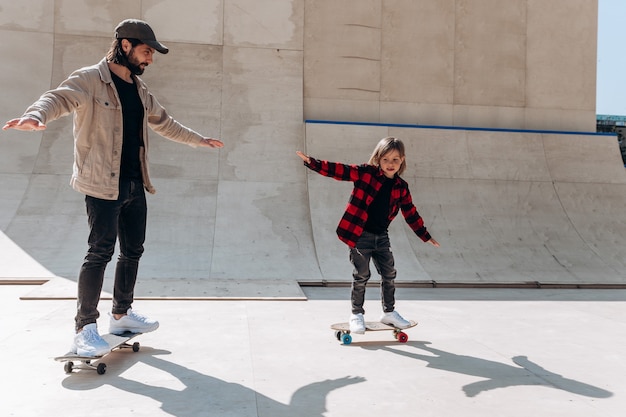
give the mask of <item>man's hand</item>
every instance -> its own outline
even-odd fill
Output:
[[[4,130],[13,129],[24,131],[40,131],[46,129],[46,125],[41,123],[37,120],[32,118],[26,117],[9,120],[6,122],[2,129]]]
[[[225,145],[220,140],[211,138],[203,138],[199,144],[199,146],[217,148],[221,148]]]

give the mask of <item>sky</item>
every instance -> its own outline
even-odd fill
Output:
[[[596,105],[596,114],[626,116],[626,39],[624,27],[626,23],[626,0],[598,0],[598,37],[597,60]]]

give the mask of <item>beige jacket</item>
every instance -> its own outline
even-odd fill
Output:
[[[35,118],[44,124],[74,112],[74,158],[73,171],[70,184],[76,191],[101,199],[115,200],[118,196],[119,180],[123,133],[122,111],[120,101],[106,59],[102,59],[98,64],[80,69],[74,72],[55,89],[45,93],[27,109],[23,117]],[[141,79],[134,77],[145,110],[143,132],[144,145],[140,157],[142,164],[143,181],[145,189],[152,194],[156,192],[150,181],[148,165],[148,153],[149,147],[148,126],[155,132],[171,140],[195,146],[204,138],[200,134],[184,126],[172,118],[149,91]]]

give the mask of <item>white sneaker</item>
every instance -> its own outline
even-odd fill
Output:
[[[353,314],[351,315],[349,323],[350,327],[350,332],[358,334],[364,334],[365,332],[365,322],[364,317],[362,313],[357,313],[359,314]]]
[[[102,356],[110,351],[110,345],[99,335],[96,323],[92,323],[84,326],[82,330],[75,335],[71,349],[71,352],[81,356],[87,356],[91,357]]]
[[[110,324],[109,331],[110,333],[119,335],[126,332],[139,333],[147,333],[156,330],[159,326],[159,322],[148,318],[142,315],[137,313],[130,308],[129,308],[125,316],[124,316],[117,320],[110,312]]]
[[[404,329],[410,327],[410,322],[404,319],[400,314],[395,311],[382,314],[380,321],[381,323],[389,325],[399,329]]]

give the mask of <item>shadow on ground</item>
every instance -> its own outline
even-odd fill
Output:
[[[141,352],[133,355],[107,355],[108,366],[106,374],[95,377],[92,371],[75,372],[63,380],[63,387],[72,390],[92,390],[107,385],[129,393],[148,397],[161,404],[161,409],[169,414],[179,417],[195,417],[201,415],[239,416],[306,417],[323,417],[326,411],[326,398],[329,393],[340,388],[366,381],[361,377],[347,377],[319,381],[300,388],[292,395],[289,404],[283,404],[240,384],[229,382],[210,376],[161,358],[171,353],[167,351],[143,348]],[[180,389],[173,389],[128,379],[122,376],[123,371],[138,363],[142,363],[168,373],[184,386]],[[115,366],[122,361],[124,366]]]
[[[525,356],[517,356],[512,358],[512,364],[503,363],[465,355],[460,355],[431,347],[429,342],[418,341],[406,343],[415,348],[416,352],[410,352],[375,343],[362,342],[357,345],[366,350],[381,350],[414,359],[426,362],[429,368],[484,378],[484,379],[461,387],[467,397],[475,397],[484,392],[503,388],[528,385],[533,386],[544,386],[569,392],[575,394],[593,398],[610,398],[613,393],[597,387],[551,372],[532,362]]]

